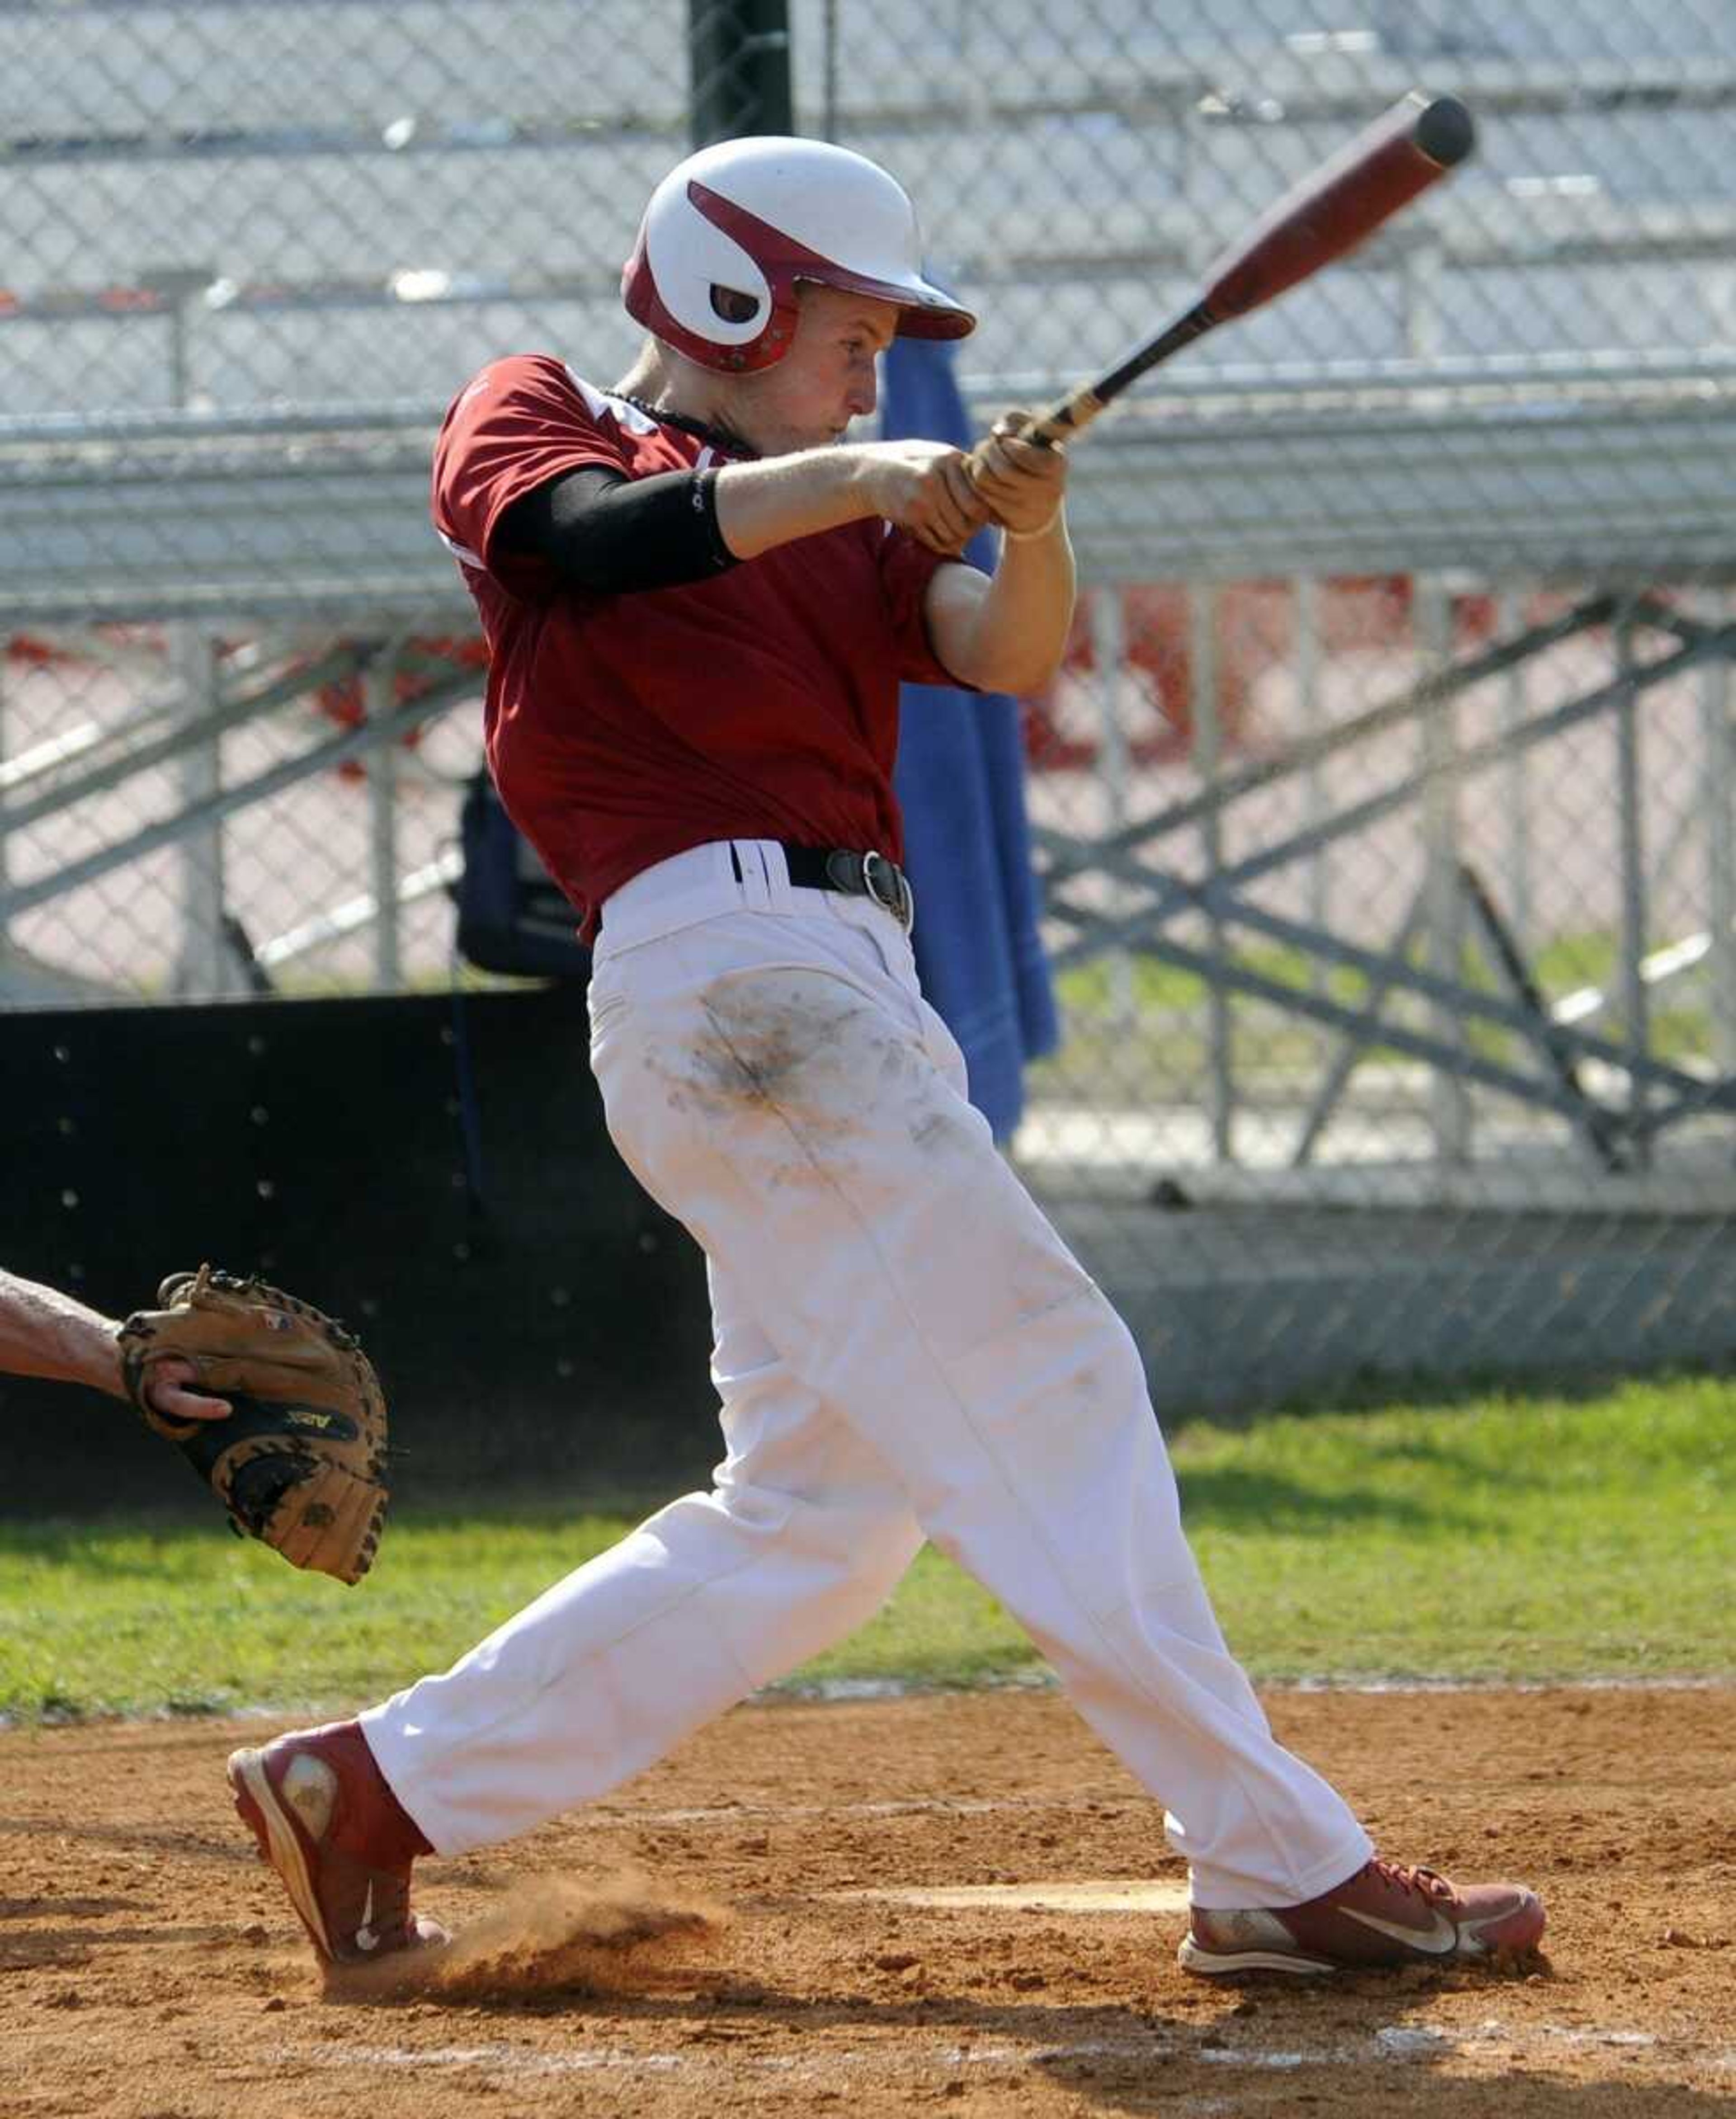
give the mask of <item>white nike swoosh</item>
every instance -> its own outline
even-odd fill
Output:
[[[1431,1908],[1432,1929],[1427,1932],[1340,1905],[1334,1909],[1369,1928],[1426,1954],[1447,1955],[1459,1947],[1460,1939],[1457,1927],[1436,1908]]]
[[[370,1952],[377,1949],[380,1939],[372,1928],[372,1916],[374,1907],[374,1891],[370,1880],[364,1902],[362,1919],[356,1930],[355,1938],[356,1947],[364,1952]]]

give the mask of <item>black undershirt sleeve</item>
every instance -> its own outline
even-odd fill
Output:
[[[634,480],[604,466],[587,466],[552,479],[511,505],[494,532],[494,544],[505,553],[536,555],[547,563],[565,585],[597,593],[625,593],[683,585],[708,579],[739,563],[723,541],[717,521],[714,470],[668,472]]]

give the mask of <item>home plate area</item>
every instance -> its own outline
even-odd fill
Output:
[[[276,1885],[234,1829],[220,1785],[231,1730],[211,1723],[8,1732],[0,1743],[0,2033],[7,2056],[0,2114],[136,2119],[445,2119],[629,2112],[707,2119],[738,2112],[1246,2113],[1591,2119],[1730,2113],[1736,2097],[1736,1815],[1728,1688],[1418,1694],[1273,1693],[1266,1702],[1280,1735],[1344,1786],[1386,1851],[1469,1876],[1520,1876],[1542,1890],[1552,1913],[1547,1958],[1520,1967],[1362,1975],[1304,1989],[1270,1981],[1228,1990],[1188,1978],[1175,1964],[1186,1887],[1153,1807],[1055,1694],[1022,1691],[742,1709],[614,1797],[507,1847],[417,1868],[419,1902],[454,1926],[454,1943],[419,1962],[321,1978]]]

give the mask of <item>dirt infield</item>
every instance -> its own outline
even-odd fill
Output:
[[[820,2112],[1287,2114],[1590,2119],[1729,2112],[1736,2102],[1736,1691],[1687,1690],[1375,1695],[1275,1694],[1268,1703],[1279,1732],[1340,1782],[1394,1856],[1536,1883],[1551,1907],[1549,1963],[1523,1971],[1364,1976],[1322,1991],[1218,1991],[1177,1969],[1177,1913],[1131,1909],[1112,1884],[1139,1883],[1160,1907],[1182,1884],[1149,1805],[1055,1695],[1020,1693],[742,1709],[606,1803],[490,1854],[422,1865],[420,1903],[459,1929],[459,1947],[408,1992],[323,1988],[283,1899],[228,1807],[220,1769],[228,1747],[260,1723],[106,1726],[0,1736],[0,2114],[132,2119],[531,2119],[531,2114]]]

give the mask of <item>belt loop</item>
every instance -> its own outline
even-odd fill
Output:
[[[764,842],[752,838],[729,842],[731,857],[741,890],[743,904],[747,908],[760,911],[787,910],[780,902],[782,883],[777,871],[782,863],[773,865],[765,858]]]
[[[770,840],[756,842],[755,851],[764,869],[767,890],[766,909],[782,916],[789,917],[795,911],[791,899],[792,883],[784,848],[781,842]]]

